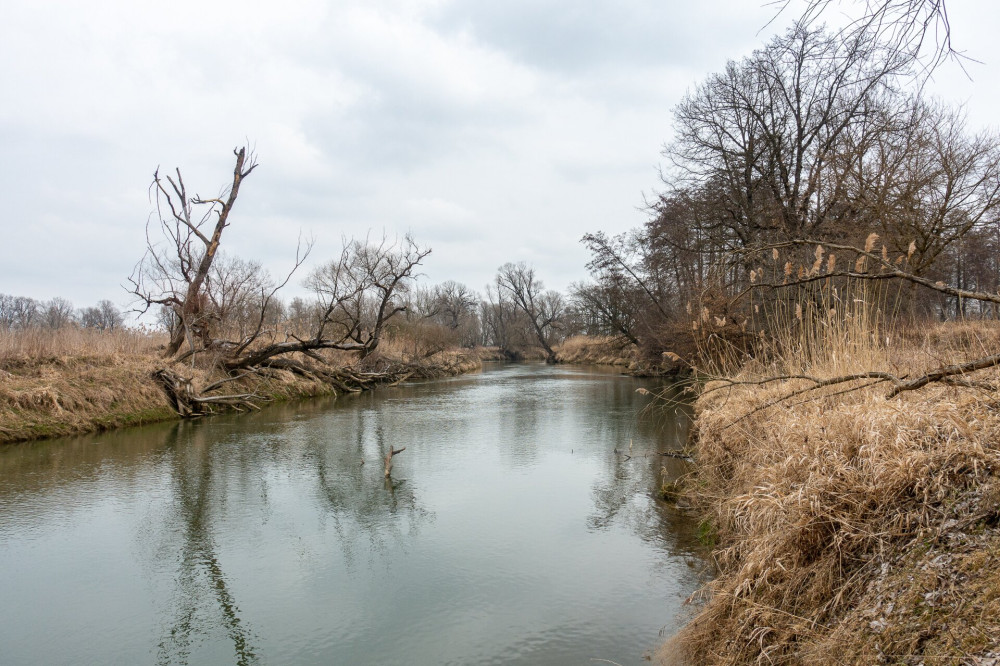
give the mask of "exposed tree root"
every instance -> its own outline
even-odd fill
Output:
[[[220,407],[241,411],[260,408],[261,404],[271,401],[268,396],[255,390],[232,394],[212,394],[229,382],[239,381],[251,376],[260,376],[276,370],[288,371],[312,381],[330,386],[337,394],[357,393],[381,386],[393,386],[413,376],[415,370],[408,366],[391,366],[380,372],[363,372],[352,368],[310,364],[295,359],[283,358],[269,358],[265,364],[257,368],[247,368],[207,385],[199,390],[190,378],[166,367],[153,371],[152,376],[165,393],[173,409],[183,418],[194,418],[215,412]]]

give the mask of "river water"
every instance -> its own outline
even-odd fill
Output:
[[[705,570],[690,519],[654,499],[663,468],[672,477],[683,472],[680,461],[657,453],[681,447],[687,415],[645,409],[649,399],[635,390],[657,384],[594,369],[529,364],[497,366],[472,376],[403,385],[354,396],[274,406],[257,413],[151,426],[93,436],[16,445],[0,448],[0,662],[7,664],[462,664],[639,664],[685,617],[684,599],[697,587]],[[407,449],[395,458],[391,483],[384,480],[381,458],[389,446]]]

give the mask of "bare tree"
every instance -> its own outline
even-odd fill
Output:
[[[819,23],[831,10],[832,6],[851,5],[856,8],[847,25],[841,32],[847,38],[863,33],[875,35],[895,51],[916,63],[922,63],[922,72],[929,74],[946,60],[957,60],[961,65],[965,57],[952,46],[951,27],[946,0],[851,0],[847,2],[828,0],[807,0],[799,22],[807,25]],[[778,14],[782,13],[792,4],[791,0],[772,0],[772,4],[779,7]]]
[[[124,321],[123,317],[119,309],[110,300],[102,300],[95,306],[85,308],[80,311],[80,322],[82,326],[103,331],[109,331],[117,329],[123,325]]]
[[[39,304],[36,300],[29,297],[18,296],[11,298],[7,306],[9,311],[5,318],[11,322],[11,327],[20,330],[26,330],[33,327],[39,323]]]
[[[255,331],[264,311],[275,302],[273,297],[267,302],[263,302],[276,286],[270,275],[258,261],[229,256],[221,251],[217,256],[204,283],[204,289],[211,307],[210,316],[216,321],[220,334],[232,340],[243,340]]]
[[[503,291],[520,311],[526,315],[538,343],[545,350],[547,362],[552,363],[556,362],[556,355],[553,349],[561,322],[566,313],[566,306],[560,293],[550,290],[545,292],[543,283],[535,277],[534,269],[527,266],[524,262],[516,263],[508,263],[500,267],[496,279],[498,290]]]
[[[339,258],[315,270],[306,281],[319,298],[319,305],[305,309],[301,303],[295,306],[300,316],[310,320],[315,315],[312,328],[305,337],[289,331],[289,339],[249,348],[249,342],[256,339],[256,334],[247,338],[223,363],[229,371],[243,371],[264,365],[282,367],[313,376],[319,375],[342,386],[341,377],[335,372],[310,370],[297,361],[276,358],[299,352],[321,361],[315,354],[316,350],[333,349],[358,353],[361,359],[365,359],[377,349],[387,324],[396,314],[405,311],[402,296],[415,276],[415,270],[431,250],[419,247],[408,235],[398,244],[384,238],[378,243],[346,241]]]
[[[510,357],[514,357],[518,348],[525,345],[533,338],[533,334],[524,337],[524,327],[521,323],[525,318],[498,282],[493,285],[487,285],[484,299],[480,305],[480,317],[482,324],[482,336],[481,341],[484,345],[498,347]]]
[[[174,175],[161,176],[159,170],[155,171],[151,190],[154,194],[161,241],[154,241],[147,224],[147,252],[129,278],[130,292],[140,300],[140,313],[155,305],[167,306],[175,313],[177,325],[171,332],[171,339],[164,352],[164,357],[174,357],[186,339],[194,350],[196,337],[205,344],[210,338],[215,315],[211,312],[205,286],[221,242],[222,233],[229,224],[229,217],[236,201],[242,181],[258,166],[254,154],[245,147],[234,149],[236,160],[231,184],[215,198],[189,197],[179,168]]]
[[[374,243],[355,240],[345,243],[340,258],[317,269],[309,278],[308,284],[319,297],[323,310],[314,339],[322,339],[329,329],[338,348],[358,351],[363,359],[377,349],[387,323],[396,315],[407,310],[403,298],[416,274],[416,269],[431,252],[429,248],[422,248],[408,235],[397,243],[385,237]]]
[[[14,314],[13,303],[15,297],[7,294],[0,294],[0,327],[4,330],[9,330],[13,328],[15,320]]]
[[[911,241],[914,249],[908,264],[914,273],[923,274],[935,263],[945,250],[976,228],[995,221],[1000,210],[1000,137],[986,131],[973,136],[967,132],[964,114],[959,110],[915,98],[910,111],[911,120],[905,124],[906,131],[880,137],[864,160],[857,160],[858,174],[852,186],[859,188],[854,199],[865,204],[886,239],[896,246],[889,249],[898,252],[908,251]]]
[[[431,250],[419,247],[409,235],[397,243],[384,237],[378,242],[345,241],[340,258],[316,270],[307,282],[319,297],[319,305],[293,300],[290,322],[276,293],[285,286],[310,253],[313,243],[299,241],[293,266],[283,281],[274,281],[259,263],[221,253],[221,235],[228,223],[242,182],[257,166],[256,159],[246,148],[235,149],[236,163],[231,184],[216,198],[189,197],[179,170],[171,177],[154,173],[153,189],[163,241],[154,243],[147,224],[148,251],[129,279],[131,292],[140,299],[140,313],[156,305],[161,320],[172,334],[164,356],[176,363],[190,358],[192,366],[201,358],[228,376],[199,388],[179,368],[164,366],[153,373],[180,415],[198,416],[218,405],[254,408],[264,397],[253,391],[225,396],[215,393],[232,381],[266,375],[277,370],[288,370],[314,380],[326,381],[339,391],[358,391],[407,376],[412,370],[397,365],[366,373],[332,365],[318,351],[331,349],[355,352],[364,360],[376,351],[391,319],[406,309],[405,295],[419,265]],[[185,340],[190,348],[180,352]]]
[[[294,297],[288,304],[286,308],[286,319],[285,323],[293,337],[308,337],[316,327],[321,317],[318,302],[308,301],[300,297]]]
[[[434,298],[438,305],[441,318],[446,326],[453,330],[457,330],[475,315],[475,309],[478,303],[478,297],[466,285],[449,280],[439,285],[434,288]]]
[[[624,337],[630,344],[638,346],[640,342],[637,336],[637,316],[641,310],[630,306],[626,300],[619,298],[622,294],[616,285],[602,281],[595,283],[579,283],[571,285],[570,292],[575,311],[582,317],[584,330],[591,335],[614,335]]]
[[[480,340],[479,296],[465,285],[450,280],[429,288],[415,288],[408,299],[406,318],[408,322],[421,328],[423,336],[435,340],[435,344],[441,348],[458,344],[467,347],[475,346]],[[442,329],[438,334],[430,330],[434,327]]]
[[[0,294],[0,327],[6,330],[17,329],[27,329],[37,324],[39,317],[39,303],[30,297],[25,297]]]
[[[907,64],[865,33],[845,41],[824,31],[797,26],[741,62],[730,62],[723,73],[713,75],[675,108],[676,139],[664,152],[674,169],[666,174],[670,187],[711,185],[718,198],[719,221],[727,226],[732,249],[757,243],[819,235],[835,224],[846,225],[852,209],[844,183],[858,151],[845,148],[866,143],[866,137],[883,130],[884,114],[878,112],[893,95],[893,84]]]
[[[51,300],[43,304],[41,308],[42,320],[45,327],[51,330],[59,330],[75,323],[73,304],[64,298],[56,297]]]

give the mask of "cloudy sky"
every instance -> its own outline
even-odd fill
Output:
[[[589,0],[585,2],[546,0],[302,0],[219,2],[180,0],[162,3],[109,0],[4,0],[0,6],[0,292],[46,299],[61,295],[81,307],[105,298],[127,305],[123,284],[145,249],[145,224],[152,210],[148,189],[154,169],[180,167],[190,191],[213,197],[231,176],[234,147],[249,141],[259,156],[260,167],[246,180],[222,243],[227,252],[262,261],[275,275],[288,270],[300,232],[316,239],[308,269],[335,256],[344,237],[411,233],[420,243],[434,249],[424,268],[427,284],[454,278],[480,291],[504,261],[528,261],[549,287],[561,289],[586,276],[580,237],[588,231],[620,232],[643,223],[642,196],[656,191],[661,146],[670,139],[670,109],[689,88],[732,59],[746,55],[791,21],[791,12],[765,28],[775,11],[761,0]],[[951,3],[954,43],[985,64],[970,64],[971,83],[952,65],[939,72],[931,88],[949,100],[966,103],[974,126],[996,126],[1000,68],[993,30],[1000,25],[1000,2],[968,0]]]

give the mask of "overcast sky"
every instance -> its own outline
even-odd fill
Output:
[[[505,261],[527,261],[550,288],[562,289],[586,276],[580,237],[589,230],[616,233],[643,223],[642,197],[657,190],[661,146],[670,139],[671,109],[687,90],[727,62],[747,54],[792,22],[791,12],[767,26],[774,9],[756,0],[646,1],[486,0],[302,0],[219,2],[176,0],[170,2],[5,0],[0,3],[0,293],[71,300],[79,308],[105,298],[127,305],[123,284],[145,249],[145,223],[152,210],[147,191],[154,169],[180,167],[190,191],[213,197],[231,177],[234,147],[250,141],[261,165],[245,182],[222,244],[227,252],[259,260],[276,275],[290,267],[299,232],[316,238],[308,268],[336,256],[343,237],[412,233],[418,242],[434,249],[424,268],[426,284],[454,279],[480,291]],[[985,63],[970,65],[971,83],[951,64],[939,72],[931,87],[947,100],[966,103],[974,126],[996,126],[1000,65],[994,44],[1000,21],[1000,2],[967,0],[950,3],[954,44]]]

